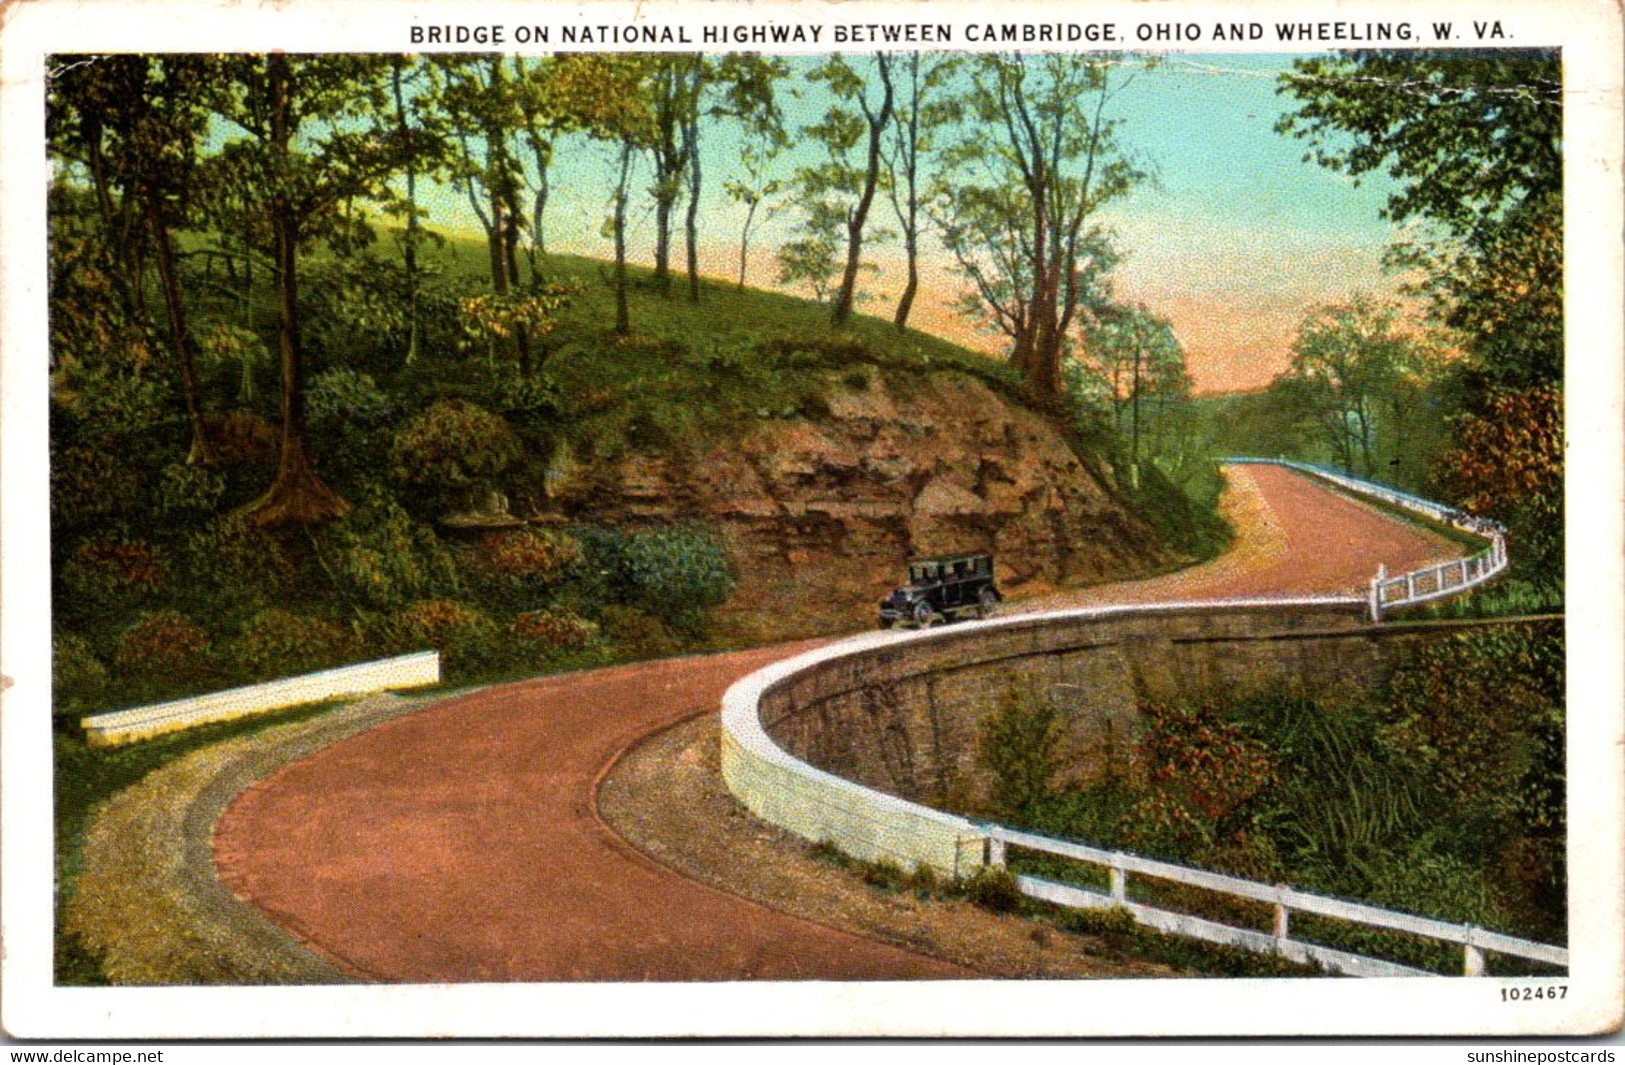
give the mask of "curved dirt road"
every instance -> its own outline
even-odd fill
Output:
[[[666,725],[716,707],[726,686],[742,675],[813,645],[801,643],[701,658],[678,659],[509,684],[454,698],[331,746],[253,785],[229,808],[216,827],[215,854],[220,878],[233,891],[361,979],[418,982],[594,980],[868,980],[971,977],[977,975],[939,961],[790,917],[688,880],[641,855],[600,822],[595,811],[595,783],[621,750]],[[1327,491],[1279,467],[1250,467],[1232,470],[1225,504],[1238,533],[1235,550],[1213,563],[1156,579],[1047,598],[1043,604],[1357,592],[1381,562],[1393,573],[1462,553],[1460,546]]]

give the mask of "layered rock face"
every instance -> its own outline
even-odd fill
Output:
[[[574,519],[632,524],[698,519],[724,536],[740,579],[736,594],[719,612],[719,621],[740,635],[762,638],[873,625],[878,600],[900,582],[909,558],[973,550],[992,551],[1003,589],[1114,580],[1163,565],[1172,558],[1150,530],[1122,508],[1043,418],[1005,400],[970,375],[941,371],[896,385],[871,368],[858,386],[856,375],[830,379],[827,418],[764,421],[738,440],[692,455],[632,455],[616,461],[554,471],[553,501]]]

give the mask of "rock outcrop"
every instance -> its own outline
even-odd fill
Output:
[[[1121,578],[1164,565],[1173,558],[1151,530],[1125,510],[1043,418],[1002,398],[969,374],[942,371],[897,384],[873,368],[830,380],[827,418],[762,421],[741,438],[692,455],[629,455],[612,462],[576,465],[565,459],[551,473],[553,503],[574,519],[636,525],[698,518],[724,536],[739,575],[739,587],[719,619],[733,631],[759,638],[872,625],[878,600],[897,583],[911,557],[972,550],[992,551],[1002,588],[1011,590]]]

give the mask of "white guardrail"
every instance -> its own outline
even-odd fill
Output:
[[[1508,558],[1504,528],[1500,524],[1382,485],[1312,464],[1289,460],[1247,457],[1222,459],[1221,465],[1269,464],[1294,470],[1328,482],[1353,493],[1370,497],[1432,519],[1489,542],[1484,549],[1466,558],[1455,559],[1390,577],[1381,565],[1369,584],[1367,596],[1368,608],[1372,621],[1380,621],[1384,611],[1453,596],[1490,580],[1507,569]]]
[[[193,727],[323,700],[436,684],[440,681],[439,652],[428,651],[363,663],[167,702],[84,717],[81,722],[91,746],[111,746],[134,742]]]
[[[1015,876],[1022,894],[1065,907],[1126,910],[1136,922],[1168,933],[1287,958],[1353,977],[1430,976],[1438,974],[1290,937],[1289,914],[1294,912],[1432,939],[1462,948],[1462,975],[1482,976],[1488,952],[1567,968],[1569,950],[1471,926],[1447,922],[1086,845],[950,814],[854,782],[795,758],[769,736],[761,721],[762,700],[795,689],[810,672],[842,658],[890,653],[913,641],[956,637],[978,629],[1034,624],[1034,620],[1157,614],[1206,607],[1330,605],[1350,600],[1316,598],[1099,607],[1012,616],[919,631],[866,634],[777,663],[737,681],[723,697],[721,717],[721,771],[731,793],[757,816],[810,842],[833,845],[850,856],[869,862],[891,861],[906,868],[926,866],[960,879],[987,865],[1004,866],[1010,847],[1090,864],[1108,871],[1108,893],[1027,875]],[[1131,874],[1274,907],[1272,932],[1263,933],[1129,899],[1127,877]]]

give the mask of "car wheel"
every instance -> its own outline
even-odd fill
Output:
[[[989,589],[984,589],[979,596],[975,615],[980,619],[990,618],[994,613],[998,602],[997,596]]]
[[[892,619],[888,617],[883,617],[879,619],[879,628],[883,630],[891,628],[893,623]]]
[[[914,607],[913,617],[917,626],[922,629],[930,627],[935,622],[935,614],[927,603],[921,602]]]

